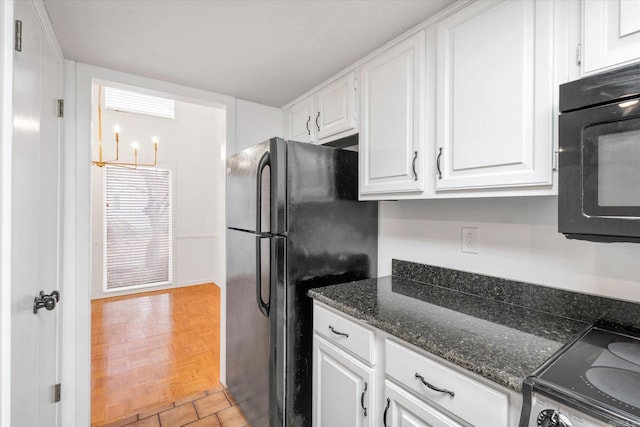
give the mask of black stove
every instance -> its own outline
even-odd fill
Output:
[[[546,427],[567,427],[579,425],[590,426],[640,426],[640,331],[604,323],[591,326],[573,342],[566,346],[523,382],[523,408],[519,427],[541,426]]]

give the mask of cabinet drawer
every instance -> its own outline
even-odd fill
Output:
[[[425,357],[394,342],[387,340],[385,344],[386,356],[386,371],[387,375],[425,399],[429,403],[434,403],[455,415],[477,427],[486,427],[508,426],[508,399],[507,395],[482,384],[429,358]],[[428,387],[417,375],[423,376],[425,382],[444,391],[437,391]]]
[[[322,307],[314,303],[314,330],[325,338],[330,342],[344,349],[363,360],[372,365],[375,363],[373,352],[374,332],[361,326],[341,315],[337,314]]]

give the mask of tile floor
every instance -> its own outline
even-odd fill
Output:
[[[221,386],[219,386],[174,402],[163,405],[153,409],[144,411],[139,413],[105,425],[107,427],[180,427],[184,426],[193,427],[249,427],[240,409],[229,392]]]

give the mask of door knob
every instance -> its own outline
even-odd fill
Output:
[[[39,295],[34,299],[33,311],[36,315],[39,309],[44,308],[49,311],[53,310],[56,306],[60,299],[60,295],[59,291],[55,290],[48,295],[44,291],[40,291]]]

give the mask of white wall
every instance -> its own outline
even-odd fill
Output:
[[[225,137],[225,109],[176,101],[176,116],[174,120],[103,109],[103,129],[104,159],[113,158],[115,148],[113,127],[116,123],[121,127],[120,138],[120,161],[133,161],[131,142],[135,140],[140,143],[138,163],[153,163],[152,137],[157,136],[160,140],[158,152],[158,167],[171,169],[173,174],[174,228],[174,271],[173,284],[159,288],[190,285],[214,281],[222,286],[224,278],[224,244],[222,237],[224,230],[224,184],[220,179],[222,163],[220,159]],[[104,294],[102,290],[103,280],[103,180],[104,168],[92,166],[92,298],[118,295],[123,292]],[[97,160],[97,107],[93,108],[93,158]],[[96,85],[94,91],[94,101],[97,97]]]
[[[557,231],[557,197],[542,197],[381,202],[379,233],[379,275],[390,275],[392,258],[450,268],[586,293],[640,302],[640,244],[626,243],[594,243],[567,239]],[[479,227],[479,254],[470,254],[461,252],[461,226]]]
[[[282,126],[283,114],[281,109],[238,99],[236,102],[236,134],[235,151],[228,150],[229,154],[237,152],[273,137],[284,137]]]

